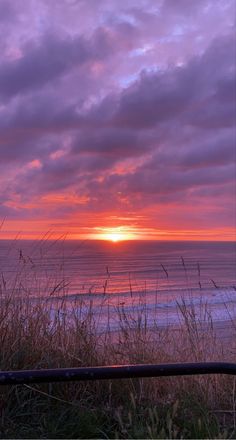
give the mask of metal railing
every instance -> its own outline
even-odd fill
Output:
[[[223,362],[202,362],[198,363],[184,363],[162,364],[117,365],[113,366],[91,367],[52,369],[30,370],[8,371],[0,371],[0,385],[13,385],[37,383],[80,381],[88,381],[110,379],[120,379],[152,377],[175,376],[186,375],[219,374],[236,375],[236,364]]]

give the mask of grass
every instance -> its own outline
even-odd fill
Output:
[[[234,438],[236,434],[236,383],[232,376],[204,376],[104,381],[78,383],[10,386],[0,388],[0,438],[148,438],[152,439],[165,438]],[[22,278],[14,281],[10,295],[3,277],[1,282],[0,333],[0,369],[4,370],[111,365],[126,363],[153,363],[220,360],[236,361],[234,340],[228,348],[224,342],[217,338],[207,304],[201,303],[201,321],[197,317],[194,307],[190,307],[182,300],[178,305],[183,324],[179,329],[161,329],[158,325],[158,314],[154,329],[150,330],[147,324],[147,311],[144,306],[143,311],[135,318],[127,314],[122,306],[118,307],[117,312],[120,322],[120,331],[112,335],[109,331],[109,326],[102,336],[97,333],[95,314],[92,302],[84,315],[83,302],[78,300],[68,314],[63,296],[58,303],[58,309],[52,314],[50,303],[44,298],[33,302],[29,292],[23,289]],[[49,282],[48,291],[55,293]],[[20,289],[24,295],[19,296]]]

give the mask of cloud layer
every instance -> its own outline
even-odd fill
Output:
[[[206,231],[215,231],[215,238],[232,238],[232,231],[235,224],[235,127],[236,107],[234,9],[234,2],[230,0],[196,2],[164,0],[156,5],[148,0],[136,1],[100,1],[64,0],[60,2],[9,0],[0,4],[0,43],[2,55],[0,66],[0,217],[8,220],[13,235],[19,229],[32,236],[53,227],[72,232],[76,237],[83,233],[92,234],[93,228],[123,226],[134,228],[146,237],[167,231],[175,237],[189,231],[206,239]]]

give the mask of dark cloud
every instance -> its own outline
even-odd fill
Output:
[[[156,168],[152,165],[150,170],[149,164],[146,164],[134,173],[132,175],[126,176],[124,188],[127,193],[152,194],[156,194],[156,195],[169,193],[173,194],[180,191],[192,189],[192,187],[208,185],[215,185],[233,181],[235,176],[235,169],[234,165],[228,166],[220,166],[217,170],[212,168],[192,169],[190,168],[185,170],[163,167],[157,165]],[[118,177],[112,176],[106,183],[109,185],[118,185],[119,182],[123,180],[122,177],[116,176]]]
[[[194,124],[201,125],[201,119],[203,124],[207,125],[208,121],[211,127],[215,117],[217,123],[221,119],[223,126],[226,118],[229,126],[235,116],[235,104],[232,102],[235,98],[235,83],[234,79],[235,71],[235,44],[233,36],[230,36],[216,40],[208,50],[202,56],[193,58],[189,63],[182,67],[176,67],[163,72],[147,73],[143,72],[139,80],[122,94],[118,111],[114,118],[116,123],[120,126],[128,126],[138,128],[143,128],[153,126],[162,122],[177,118],[182,114]],[[219,117],[217,115],[216,107],[218,105]],[[222,117],[222,113],[225,113],[225,117]]]
[[[100,28],[95,33],[89,40],[84,38],[83,36],[62,38],[52,34],[46,35],[37,43],[28,44],[24,46],[22,56],[14,60],[3,62],[0,66],[0,95],[3,99],[8,98],[21,93],[37,89],[69,72],[74,68],[80,66],[89,61],[102,59],[112,53],[113,47],[109,38],[109,34],[106,29]]]
[[[5,167],[8,165],[15,165],[21,166],[26,163],[32,160],[39,158],[43,160],[51,153],[58,148],[58,138],[48,136],[46,137],[42,137],[38,141],[36,135],[34,140],[32,140],[32,132],[27,137],[27,133],[19,134],[16,132],[12,138],[10,132],[7,136],[0,138],[0,151],[1,161],[0,166]]]
[[[191,102],[192,97],[186,88],[182,88],[178,82],[178,72],[171,72],[162,72],[154,74],[147,74],[143,73],[140,80],[135,85],[131,87],[122,95],[118,112],[115,118],[115,123],[119,125],[141,128],[149,127],[170,119],[185,110],[186,106]]]
[[[163,167],[175,167],[179,169],[194,168],[205,168],[231,164],[235,162],[235,157],[236,153],[235,146],[235,130],[231,129],[229,130],[225,130],[220,133],[210,132],[207,137],[205,132],[201,132],[201,134],[192,131],[192,139],[184,139],[180,134],[175,136],[175,138],[169,138],[169,147],[167,146],[162,147],[159,152],[155,153],[149,165],[150,168],[155,168],[157,163],[158,164]]]
[[[139,133],[132,130],[112,128],[108,128],[106,129],[95,130],[92,132],[85,130],[78,138],[74,144],[72,152],[76,153],[87,152],[94,153],[98,155],[104,155],[115,158],[112,160],[119,160],[123,158],[139,156],[145,153],[150,147],[150,140],[148,134],[143,138]]]

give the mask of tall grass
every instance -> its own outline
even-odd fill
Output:
[[[0,438],[7,438],[233,438],[236,433],[236,389],[234,377],[209,375],[205,376],[124,380],[26,386],[9,386],[0,388]],[[1,285],[0,312],[0,369],[4,370],[111,365],[127,363],[151,363],[224,360],[236,361],[236,346],[232,337],[227,343],[217,335],[207,304],[201,302],[201,316],[197,315],[194,306],[189,306],[183,299],[178,305],[182,325],[174,328],[161,328],[158,324],[158,315],[154,326],[150,329],[148,325],[148,312],[145,306],[140,314],[128,315],[122,305],[116,306],[120,324],[118,332],[111,333],[109,325],[102,334],[97,331],[97,313],[92,302],[85,306],[82,300],[78,299],[68,306],[63,296],[56,302],[51,302],[46,298],[32,299],[30,292],[22,285],[22,277],[18,276],[10,292],[3,275]],[[51,281],[48,285],[52,297],[64,284],[63,280],[55,290]],[[58,285],[58,279],[54,286]]]

